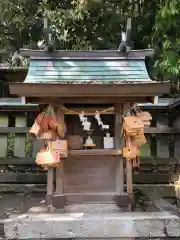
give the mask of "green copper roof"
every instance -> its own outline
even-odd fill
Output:
[[[24,83],[73,83],[89,83],[93,82],[114,83],[137,82],[144,82],[151,81],[147,72],[145,64],[144,58],[132,59],[134,58],[101,58],[75,58],[77,59],[69,58],[32,57],[30,61],[30,64],[27,76]]]

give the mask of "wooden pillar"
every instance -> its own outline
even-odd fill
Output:
[[[130,196],[131,195],[133,194],[133,186],[132,171],[132,161],[126,160],[126,178],[127,188],[127,192]],[[129,115],[128,113],[127,115]]]
[[[133,193],[133,186],[132,171],[132,162],[127,160],[126,163],[126,175],[127,189],[127,193],[130,195],[134,194]]]
[[[48,167],[47,174],[47,189],[46,198],[46,202],[49,207],[52,207],[53,203],[52,204],[52,200],[54,189],[54,168],[52,167]]]
[[[46,199],[47,203],[48,206],[52,206],[52,199],[54,188],[54,168],[50,167],[48,168],[47,179],[47,195]]]
[[[118,149],[122,149],[123,144],[122,137],[122,105],[118,104],[116,104],[115,107],[115,148]],[[123,157],[121,156],[117,156],[118,162],[117,160],[116,175],[116,195],[122,195],[124,192],[124,174],[123,161]]]
[[[60,197],[56,199],[60,202],[57,205],[61,207],[63,207],[65,202],[64,201],[64,178],[63,163],[63,159],[60,164],[56,169],[56,195],[57,195]],[[64,116],[64,112],[62,110],[58,110],[58,119],[60,120],[58,120],[61,125],[62,125],[64,130],[65,130]]]

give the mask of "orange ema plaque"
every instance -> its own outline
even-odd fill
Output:
[[[50,146],[51,152],[56,154],[60,153],[60,157],[65,158],[67,158],[68,154],[68,147],[67,140],[55,140],[57,141],[52,141],[50,142]]]

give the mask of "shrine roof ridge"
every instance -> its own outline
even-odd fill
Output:
[[[41,57],[61,58],[65,58],[63,57],[72,58],[116,58],[114,59],[123,57],[127,59],[128,58],[138,58],[149,56],[153,56],[154,54],[154,50],[152,49],[133,50],[126,52],[121,52],[118,50],[93,50],[87,51],[83,50],[74,51],[76,50],[58,50],[50,52],[43,50],[36,50],[24,49],[20,49],[20,52],[21,56],[27,56],[43,58]]]

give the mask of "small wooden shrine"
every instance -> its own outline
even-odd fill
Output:
[[[30,56],[30,66],[24,83],[10,83],[10,92],[25,98],[27,103],[39,103],[44,110],[36,119],[30,131],[39,139],[43,140],[43,147],[37,155],[36,163],[48,168],[47,183],[47,204],[57,208],[62,207],[66,204],[81,203],[110,203],[114,202],[119,206],[129,205],[133,202],[132,167],[138,164],[139,154],[139,146],[145,143],[144,128],[150,124],[151,117],[148,112],[143,113],[133,104],[143,102],[151,102],[155,96],[169,92],[170,84],[155,82],[150,79],[145,64],[145,57],[152,55],[152,50],[131,50],[128,43],[130,39],[131,19],[127,19],[126,33],[122,33],[122,41],[117,50],[103,51],[55,51],[49,43],[44,50],[21,50],[21,56]],[[52,34],[48,34],[48,28],[47,19],[44,19],[45,42],[50,42]],[[126,169],[124,169],[124,158],[126,163]],[[128,184],[126,192],[124,183]]]
[[[47,203],[58,208],[66,204],[81,203],[90,203],[94,202],[103,203],[116,202],[117,206],[131,204],[133,191],[132,186],[132,165],[131,161],[126,160],[126,169],[124,169],[124,161],[122,155],[122,150],[124,142],[124,138],[122,135],[123,112],[136,103],[153,101],[155,96],[169,92],[169,84],[153,81],[149,77],[145,64],[145,57],[152,54],[152,50],[135,50],[123,53],[119,51],[53,51],[50,53],[45,51],[27,50],[22,50],[22,54],[26,56],[30,56],[30,64],[27,76],[23,83],[10,83],[10,93],[26,97],[26,102],[31,103],[38,103],[43,106],[50,104],[58,109],[58,117],[62,127],[63,126],[64,139],[74,139],[75,147],[69,145],[67,157],[63,158],[55,169],[51,167],[48,168],[47,185]],[[83,131],[81,123],[83,118],[91,122],[91,126],[87,131]],[[106,137],[110,142],[103,143]],[[127,191],[125,191],[124,184],[127,183]],[[55,177],[55,189],[54,186],[54,175]],[[107,126],[103,128],[103,132],[101,126]]]

